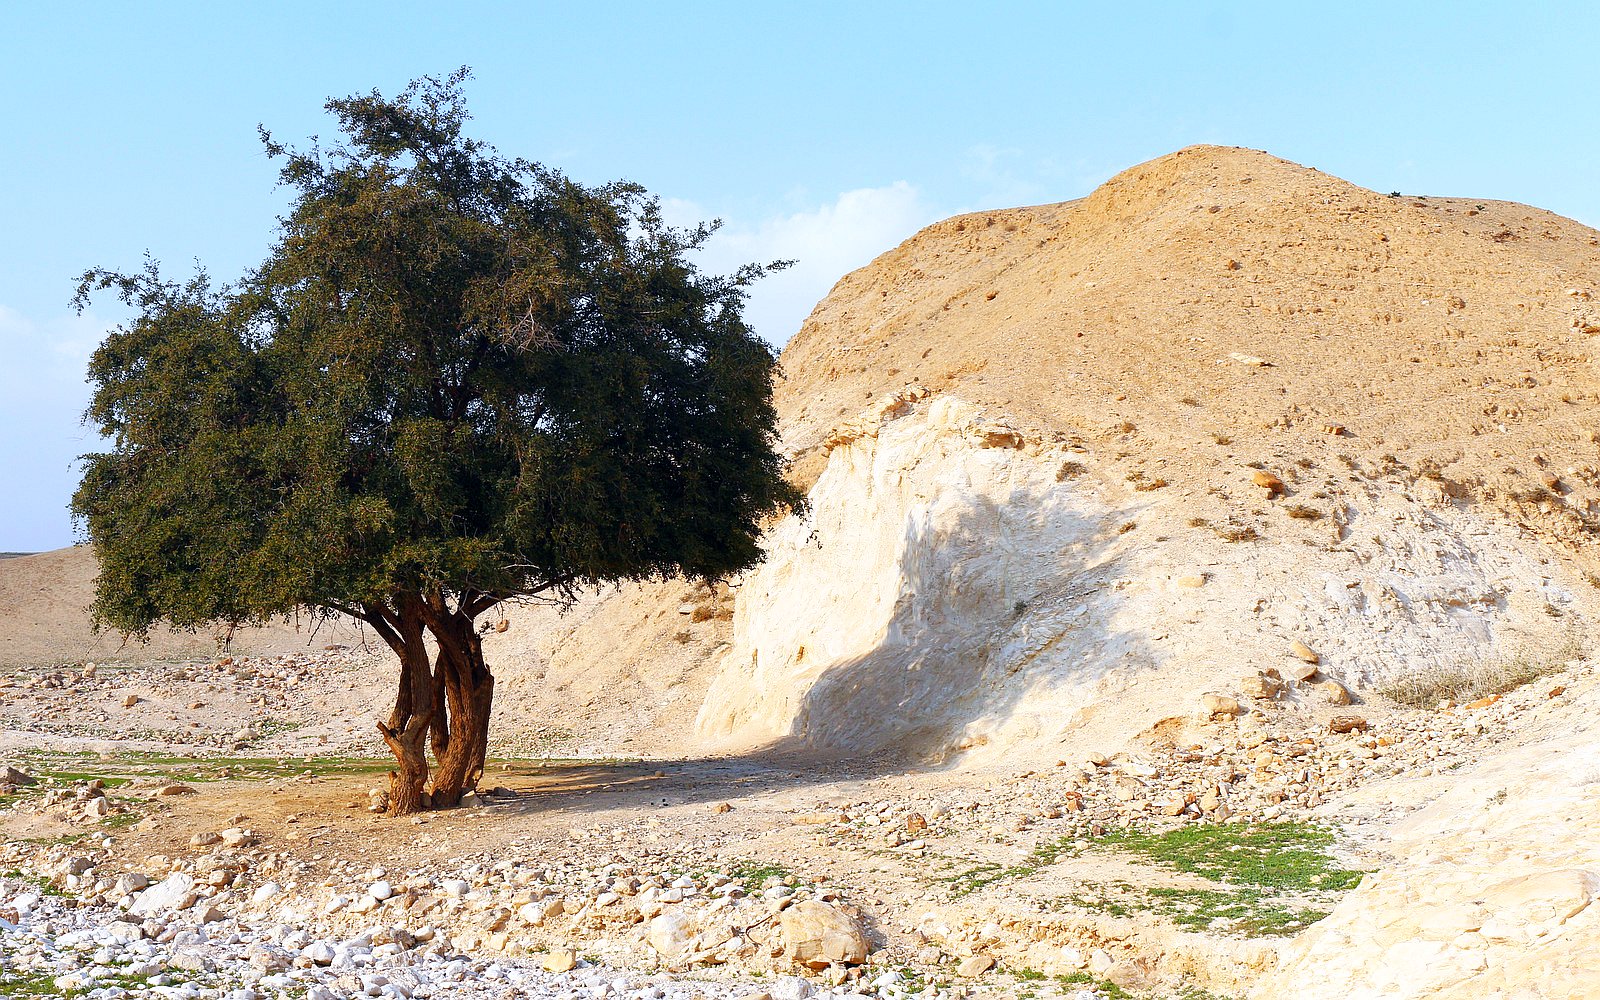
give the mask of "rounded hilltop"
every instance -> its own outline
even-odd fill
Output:
[[[1385,456],[1498,500],[1538,495],[1547,474],[1559,476],[1568,509],[1586,512],[1596,496],[1594,333],[1600,332],[1600,232],[1545,211],[1509,202],[1381,194],[1256,150],[1197,145],[1122,171],[1082,200],[968,214],[932,225],[839,282],[784,350],[779,407],[802,481],[820,471],[820,444],[868,400],[912,382],[989,406],[1047,434],[1127,440],[1124,448],[1172,481],[1208,476],[1212,466],[1318,455],[1374,462]],[[1586,525],[1567,518],[1535,518],[1571,543],[1583,540]]]

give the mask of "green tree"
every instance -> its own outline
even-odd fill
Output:
[[[111,289],[137,316],[112,332],[90,361],[91,419],[112,442],[109,452],[88,455],[72,507],[101,560],[94,611],[98,624],[140,635],[158,621],[179,628],[258,623],[308,607],[365,621],[400,660],[395,705],[378,727],[398,763],[391,775],[391,813],[419,809],[432,770],[431,802],[449,806],[481,776],[495,682],[481,647],[477,618],[506,600],[570,601],[581,588],[671,574],[719,578],[759,561],[759,522],[801,501],[782,478],[771,398],[776,359],[740,317],[747,285],[766,270],[752,264],[727,277],[702,275],[687,258],[715,229],[668,227],[654,198],[631,182],[588,187],[464,136],[463,70],[446,79],[422,78],[393,100],[375,92],[327,102],[344,137],[333,149],[293,150],[260,133],[295,199],[269,256],[234,285],[215,288],[203,273],[187,283],[166,282],[153,261],[140,272],[87,271],[76,302]]]

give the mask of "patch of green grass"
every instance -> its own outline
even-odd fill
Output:
[[[1044,973],[1034,969],[1024,967],[1009,970],[1013,976],[1022,981],[1042,981],[1047,978]]]
[[[1030,866],[1003,866],[997,863],[987,862],[980,863],[954,875],[937,879],[950,885],[952,896],[959,897],[969,895],[993,884],[1012,878],[1033,874],[1038,869]]]
[[[141,818],[139,814],[132,812],[110,814],[100,820],[100,825],[105,828],[113,830],[119,830],[126,829],[138,823]]]
[[[87,782],[99,779],[107,789],[127,785],[131,779],[123,776],[108,775],[104,773],[87,771],[41,770],[35,772],[34,776],[41,779],[53,779],[59,783]]]
[[[1136,901],[1135,890],[1128,883],[1119,881],[1110,885],[1083,883],[1084,892],[1075,892],[1052,901],[1053,907],[1059,911],[1064,904],[1114,917],[1132,917],[1139,911],[1130,901]]]
[[[937,879],[950,885],[953,897],[965,896],[999,882],[1035,874],[1041,869],[1057,862],[1061,856],[1072,848],[1075,837],[1067,836],[1055,840],[1040,842],[1021,864],[1005,866],[992,862],[978,863],[956,874]]]
[[[1152,888],[1148,893],[1157,904],[1156,908],[1185,929],[1196,931],[1223,931],[1248,937],[1272,937],[1296,934],[1327,915],[1326,911],[1291,907],[1270,898],[1258,890],[1221,891],[1167,888]],[[1217,921],[1226,922],[1218,927]]]
[[[57,990],[54,984],[54,974],[47,972],[32,972],[0,971],[0,996],[9,997],[19,997],[36,996],[41,997],[62,996],[61,991]]]
[[[1108,980],[1097,977],[1086,971],[1081,971],[1066,975],[1056,977],[1057,982],[1066,987],[1080,987],[1087,986],[1104,994],[1112,1000],[1134,1000],[1134,995],[1118,985]]]
[[[149,987],[148,977],[119,973],[95,980],[93,988],[97,990],[112,987],[119,987],[123,989],[144,989]]]
[[[794,876],[793,872],[781,864],[751,860],[738,860],[722,872],[731,878],[741,880],[750,886],[759,887],[769,880],[774,878],[785,881]]]
[[[384,773],[394,766],[392,759],[342,756],[285,757],[281,758],[212,755],[194,756],[162,751],[128,751],[107,757],[92,753],[37,751],[20,755],[30,762],[29,772],[42,779],[54,779],[60,782],[86,781],[98,778],[109,788],[120,787],[139,777],[152,777],[170,781],[201,782],[232,778],[250,780],[292,777],[308,772],[317,776],[354,776]]]
[[[62,897],[66,895],[45,878],[18,870],[14,869],[0,873],[0,877],[29,884],[35,888],[43,895]]]
[[[259,738],[265,738],[295,731],[303,727],[304,722],[299,720],[267,719],[258,724],[257,729]]]
[[[343,756],[284,757],[280,758],[229,756],[192,757],[153,751],[137,751],[126,754],[126,768],[137,773],[164,775],[191,781],[220,780],[226,777],[245,778],[291,777],[308,772],[319,777],[360,775],[386,772],[394,767],[392,759]]]
[[[1281,890],[1328,891],[1351,889],[1360,883],[1362,872],[1335,867],[1326,849],[1333,843],[1333,833],[1321,827],[1297,821],[1255,825],[1189,825],[1159,833],[1130,829],[1110,832],[1096,843],[1137,854],[1154,863],[1221,882]]]
[[[900,976],[900,983],[903,993],[914,994],[923,992],[928,984],[926,978],[919,972],[909,966],[901,966],[895,970]]]

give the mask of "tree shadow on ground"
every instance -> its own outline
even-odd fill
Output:
[[[1002,500],[967,494],[954,518],[947,503],[939,520],[910,516],[905,525],[893,611],[876,646],[862,655],[800,670],[785,679],[800,693],[788,734],[739,754],[630,762],[556,762],[538,770],[538,784],[496,808],[529,811],[609,808],[622,796],[658,797],[674,805],[739,799],[742,795],[953,766],[964,750],[1007,728],[1041,737],[1062,729],[1106,670],[1129,664],[1153,665],[1143,633],[1115,625],[1113,588],[1132,547],[1124,535],[1128,512],[1075,498],[1070,485],[1043,491],[1018,487]],[[482,783],[491,788],[498,778],[491,769]]]

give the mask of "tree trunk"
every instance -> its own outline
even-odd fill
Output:
[[[435,806],[447,807],[457,804],[463,791],[475,788],[482,775],[486,756],[494,683],[494,678],[484,662],[481,640],[467,617],[456,615],[436,624],[434,631],[439,650],[435,676],[442,677],[448,724],[435,731],[434,746],[437,763],[432,795]]]
[[[393,730],[380,722],[377,727],[397,760],[400,770],[390,770],[388,814],[392,816],[407,815],[419,811],[422,806],[422,798],[429,771],[425,751],[426,728],[417,726],[414,721],[402,730]]]
[[[400,674],[395,703],[387,723],[379,721],[377,728],[397,760],[398,769],[389,773],[390,783],[388,815],[395,816],[410,814],[420,810],[428,775],[425,743],[438,707],[435,702],[433,673],[423,640],[424,625],[420,610],[413,599],[397,602],[398,629],[385,636],[400,658]]]

